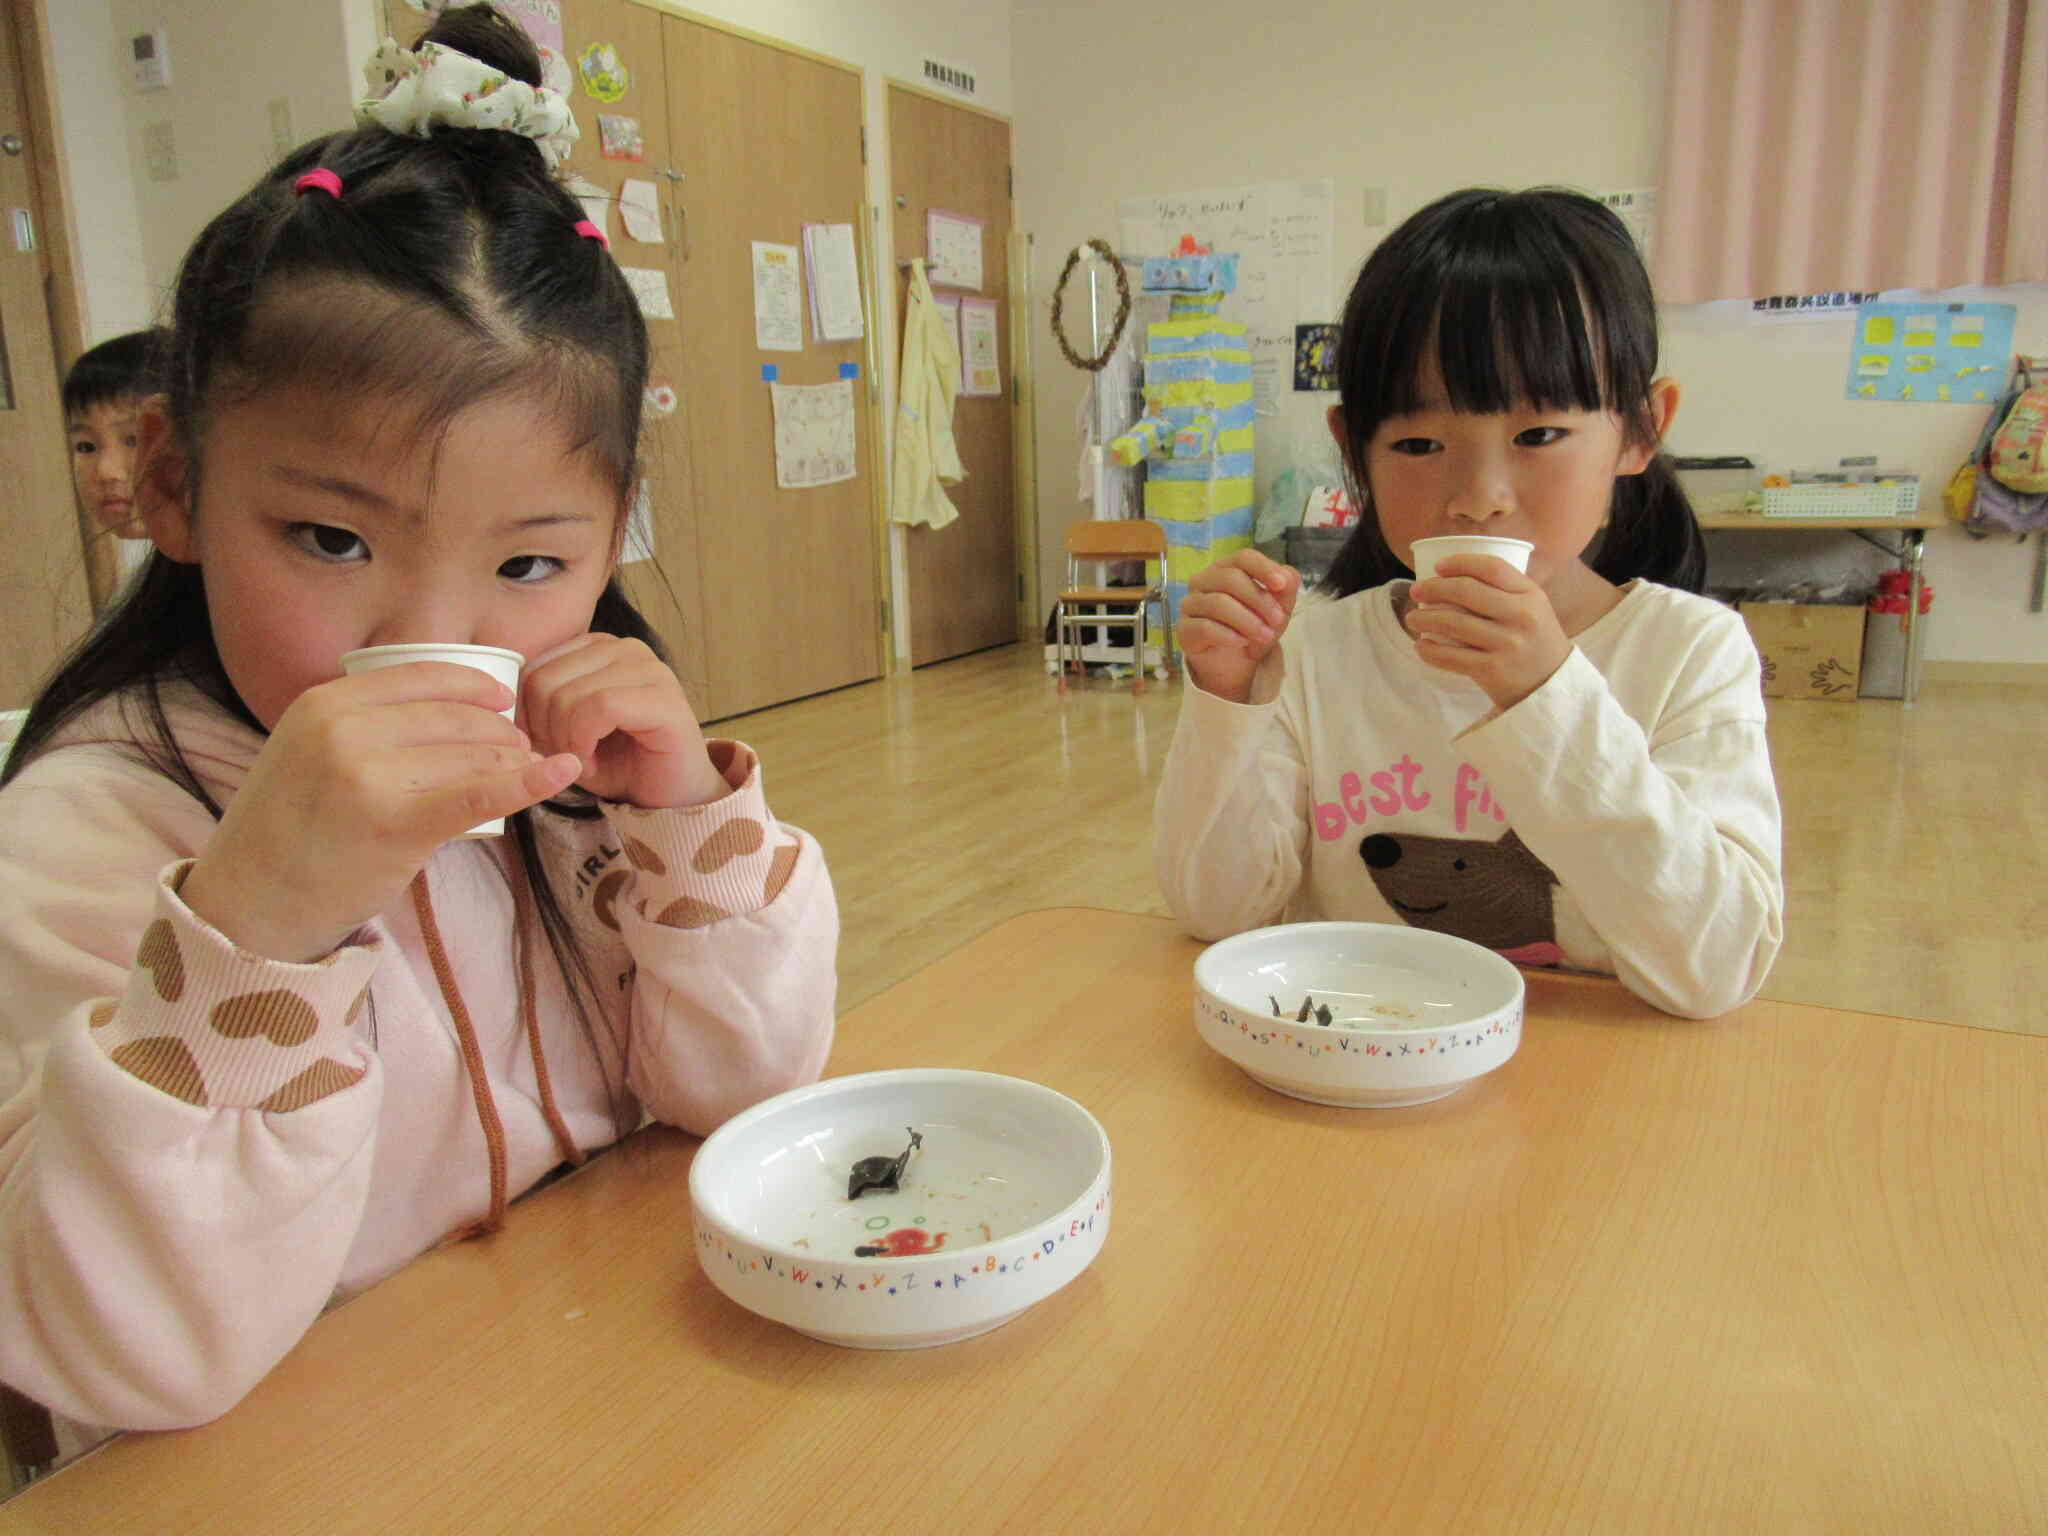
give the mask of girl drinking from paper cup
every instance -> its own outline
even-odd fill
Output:
[[[137,1429],[195,1425],[235,1405],[323,1312],[440,1241],[494,1230],[522,1191],[653,1117],[703,1135],[748,1104],[817,1077],[833,1034],[837,916],[820,848],[769,812],[753,752],[703,734],[681,686],[614,578],[633,486],[649,344],[628,282],[553,171],[576,130],[523,33],[485,5],[447,10],[416,50],[380,50],[358,127],[297,149],[202,232],[178,278],[167,404],[143,416],[138,503],[157,552],[125,602],[61,669],[36,702],[0,794],[0,1237],[9,1302],[0,1316],[0,1379],[71,1421]],[[343,674],[345,652],[412,644],[516,654],[519,688],[446,658]],[[506,837],[463,836],[504,816]]]
[[[1180,639],[1190,682],[1157,799],[1153,856],[1166,901],[1192,933],[1211,938],[1275,922],[1323,918],[1402,923],[1469,938],[1523,963],[1606,972],[1670,1013],[1710,1017],[1755,995],[1782,942],[1780,827],[1755,650],[1735,613],[1697,594],[1705,563],[1696,523],[1659,445],[1679,402],[1676,382],[1656,375],[1657,317],[1649,281],[1625,226],[1600,204],[1571,192],[1463,190],[1423,208],[1377,247],[1350,292],[1339,339],[1340,402],[1328,417],[1363,515],[1325,582],[1329,598],[1297,609],[1298,573],[1248,549],[1198,575],[1181,609]],[[1525,571],[1495,552],[1446,552],[1428,579],[1410,580],[1423,540],[1473,537],[1516,540]]]

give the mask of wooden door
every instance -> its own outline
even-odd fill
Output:
[[[927,253],[927,213],[934,208],[982,220],[982,282],[975,296],[996,300],[999,394],[959,397],[954,432],[967,478],[947,490],[961,516],[942,530],[917,525],[906,529],[912,666],[917,666],[1020,639],[1014,455],[1015,401],[1009,295],[1011,211],[1010,130],[1008,122],[892,83],[887,104],[895,202],[894,245],[899,262]],[[903,314],[907,278],[899,274],[897,314]],[[942,299],[959,291],[940,288]]]
[[[871,452],[865,341],[820,343],[805,312],[802,351],[762,351],[755,342],[752,242],[800,246],[804,223],[862,223],[864,191],[861,76],[857,70],[691,20],[663,17],[671,150],[680,182],[677,308],[681,332],[695,529],[711,719],[878,677],[882,670],[882,610],[875,492],[880,469]],[[852,480],[801,489],[778,488],[771,394],[762,369],[772,365],[783,384],[829,384],[852,370],[857,472]]]
[[[90,624],[92,613],[82,530],[69,471],[58,358],[49,299],[53,277],[51,255],[62,208],[49,177],[54,158],[37,134],[47,131],[45,114],[30,112],[30,72],[39,67],[22,20],[33,16],[27,6],[0,5],[0,512],[6,516],[5,538],[0,538],[0,708],[23,708],[55,660]]]
[[[598,102],[580,85],[571,93],[580,133],[565,172],[603,190],[609,200],[604,225],[614,257],[629,272],[658,274],[674,308],[678,297],[679,237],[661,13],[631,0],[570,0],[561,6],[566,59],[572,63],[592,44],[610,44],[626,67],[627,90],[612,102]],[[634,529],[651,529],[652,559],[632,559],[644,549],[637,536],[630,540],[620,578],[630,598],[659,634],[700,718],[722,713],[708,660],[688,417],[696,404],[686,360],[683,328],[676,318],[649,313],[650,379],[641,435],[645,506]],[[641,240],[627,227],[618,201],[627,180],[651,184],[656,192],[661,239]],[[606,156],[600,114],[629,118],[640,136],[640,160]]]

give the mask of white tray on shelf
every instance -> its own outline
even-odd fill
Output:
[[[1919,509],[1919,482],[1900,481],[1887,483],[1853,484],[1810,483],[1763,489],[1763,516],[1794,518],[1839,518],[1908,517]]]

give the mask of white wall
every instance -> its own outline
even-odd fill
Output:
[[[161,27],[167,30],[172,83],[163,90],[143,91],[123,82],[131,173],[151,278],[167,287],[192,240],[207,221],[241,195],[277,158],[268,103],[281,98],[288,106],[291,145],[350,124],[360,61],[349,61],[340,0],[112,0],[113,22],[120,38]],[[176,176],[170,181],[152,180],[145,165],[144,136],[150,125],[169,123],[175,150]]]
[[[275,158],[268,102],[286,100],[293,143],[348,125],[362,60],[371,46],[379,0],[70,0],[49,8],[58,81],[59,118],[78,234],[89,342],[156,322],[183,253],[205,222],[239,196]],[[138,91],[130,78],[128,38],[160,27],[167,30],[172,83],[163,90]],[[149,176],[142,142],[146,125],[169,123],[175,152],[176,178],[161,182]]]
[[[1014,26],[1018,224],[1034,234],[1033,289],[1041,319],[1030,339],[1038,375],[1041,582],[1058,579],[1060,528],[1083,512],[1075,496],[1073,413],[1086,377],[1064,364],[1043,323],[1064,254],[1089,235],[1117,240],[1116,205],[1127,196],[1330,176],[1336,183],[1336,303],[1371,244],[1387,231],[1364,223],[1366,189],[1383,189],[1389,225],[1456,186],[1558,183],[1599,191],[1654,185],[1659,146],[1665,7],[1632,0],[1464,0],[1334,7],[1311,0],[1267,0],[1252,11],[1223,0],[1119,8],[1084,0],[1018,0]],[[1933,496],[1976,437],[1981,407],[1852,403],[1842,396],[1848,349],[1847,323],[1730,331],[1712,314],[1669,312],[1664,363],[1687,389],[1672,445],[1682,452],[1752,452],[1771,468],[1814,465],[1869,452],[1921,472]],[[2048,662],[2048,617],[2024,613],[2025,549],[1975,543],[1949,528],[1929,535],[1928,571],[1938,590],[1927,639],[1931,659]],[[1319,414],[1333,396],[1300,394],[1259,425],[1261,486],[1309,448],[1321,449]],[[2022,303],[2019,346],[2048,352],[2048,289],[1995,295]]]
[[[125,107],[125,45],[114,24],[110,0],[79,0],[47,9],[57,85],[55,106],[70,192],[70,210],[80,270],[83,333],[87,346],[153,323],[158,295],[148,267],[139,212],[130,175]]]

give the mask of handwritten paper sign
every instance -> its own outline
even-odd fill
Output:
[[[983,282],[983,223],[978,218],[931,208],[927,216],[927,278],[932,285],[979,291]]]

